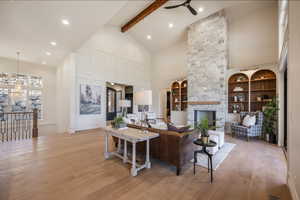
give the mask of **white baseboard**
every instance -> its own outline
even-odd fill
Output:
[[[295,182],[294,178],[290,172],[288,174],[288,181],[287,179],[289,189],[293,200],[300,200],[296,189]]]

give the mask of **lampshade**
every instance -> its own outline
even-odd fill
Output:
[[[131,101],[130,100],[122,99],[124,100],[120,100],[120,105],[119,103],[120,107],[131,107]]]
[[[136,92],[134,95],[135,99],[135,103],[138,105],[152,105],[152,91],[150,90],[143,90],[145,91]]]

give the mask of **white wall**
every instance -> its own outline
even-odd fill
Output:
[[[275,2],[271,7],[268,3],[261,5],[251,4],[253,8],[244,8],[250,5],[243,5],[243,7],[234,7],[225,10],[228,16],[229,42],[230,68],[242,68],[269,63],[277,62],[278,58],[278,52],[277,15],[277,5]],[[184,42],[180,42],[166,49],[161,50],[153,55],[152,68],[152,79],[151,81],[153,93],[153,110],[159,114],[165,114],[166,88],[169,88],[171,82],[173,81],[187,76],[187,66],[186,62],[187,54],[187,44],[185,40]]]
[[[300,161],[299,157],[300,147],[300,134],[299,130],[300,110],[300,105],[299,101],[300,95],[299,91],[300,91],[299,77],[300,71],[300,58],[299,54],[300,50],[300,1],[289,1],[289,35],[288,48],[289,46],[288,55],[288,121],[288,171],[289,169],[288,178],[288,183],[294,200],[298,200],[300,195]]]
[[[58,66],[56,73],[57,90],[56,103],[56,109],[57,131],[60,133],[69,132],[74,133],[74,124],[71,123],[75,120],[71,120],[73,116],[75,104],[75,81],[76,73],[75,75],[76,70],[75,63],[75,54],[73,53],[66,57],[62,64]]]
[[[145,89],[150,89],[150,72],[149,70],[151,57],[147,50],[133,39],[129,34],[121,33],[119,27],[105,26],[95,34],[76,52],[75,61],[76,70],[75,74],[76,78],[75,89],[74,101],[75,106],[74,113],[72,108],[74,119],[70,124],[74,124],[74,130],[82,130],[96,128],[106,125],[106,81],[134,86],[134,91]],[[102,102],[101,115],[79,115],[79,86],[84,83],[91,84],[96,84],[102,86]]]
[[[245,5],[249,7],[238,10],[239,7],[233,8],[228,9],[227,11],[229,22],[228,26],[229,36],[229,68],[236,68],[245,67],[268,63],[277,62],[278,58],[278,15],[277,2],[269,6],[267,1],[266,5],[262,5],[258,7],[259,4]]]
[[[20,62],[19,74],[23,74],[39,76],[43,78],[43,84],[44,84],[42,92],[43,92],[42,96],[43,106],[43,120],[39,120],[39,135],[45,135],[53,133],[56,133],[56,123],[55,114],[56,106],[55,108],[56,85],[56,69],[53,67],[49,67],[44,65],[40,65],[26,62]],[[9,59],[0,57],[0,72],[13,73],[17,73],[17,60]]]
[[[158,114],[164,114],[166,106],[166,88],[170,88],[170,84],[177,79],[186,78],[187,74],[187,42],[180,42],[168,48],[158,52],[153,55],[151,70],[151,82],[153,93],[153,110]]]

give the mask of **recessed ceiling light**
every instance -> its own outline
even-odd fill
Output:
[[[204,8],[203,7],[199,7],[198,10],[199,12],[203,12],[204,10]]]
[[[68,26],[66,25],[70,25],[70,24],[69,20],[65,19],[63,19],[61,20],[62,24]]]
[[[173,28],[174,24],[173,23],[169,23],[168,27],[169,25],[169,28]]]
[[[47,64],[46,61],[43,61],[42,64],[45,65]]]
[[[113,81],[112,83],[111,81],[111,85],[114,85]]]
[[[49,43],[53,46],[56,46],[58,44],[54,41],[53,41]]]
[[[147,35],[147,39],[150,40],[152,39],[152,36],[151,35]]]
[[[50,52],[46,52],[46,55],[50,56],[52,54]]]

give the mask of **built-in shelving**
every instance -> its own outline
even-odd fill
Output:
[[[251,111],[262,111],[264,106],[274,98],[276,97],[276,74],[273,72],[269,70],[260,70],[256,72],[251,76],[250,85],[250,91],[251,95],[250,96],[250,100],[251,104],[250,105]]]
[[[172,106],[171,105],[172,111],[184,111],[187,109],[188,101],[188,95],[187,90],[188,86],[187,84],[187,80],[182,80],[184,81],[177,81],[173,82],[171,86]]]
[[[246,74],[240,73],[235,74],[230,77],[228,81],[228,113],[238,113],[242,111],[262,111],[264,106],[273,99],[276,95],[276,74],[270,70],[259,70],[252,75],[250,81]]]
[[[243,111],[248,111],[249,105],[249,79],[246,75],[242,73],[238,73],[231,76],[228,82],[228,112],[231,113],[237,113]]]

